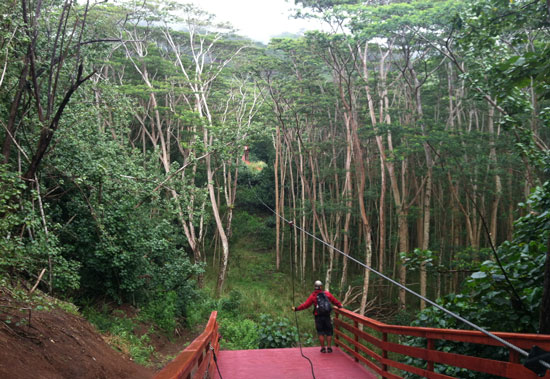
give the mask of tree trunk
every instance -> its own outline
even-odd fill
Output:
[[[496,172],[494,177],[495,181],[495,191],[492,204],[490,222],[490,241],[493,246],[496,246],[497,242],[498,211],[499,204],[502,196],[502,184],[500,176]],[[490,153],[490,158],[493,169],[497,169],[497,159],[495,143],[494,118],[494,108],[489,103],[488,122],[488,129],[490,136],[490,142],[491,146]]]
[[[343,196],[346,200],[346,212],[344,226],[344,236],[343,245],[344,253],[349,255],[350,249],[350,240],[349,236],[352,208],[352,200],[353,190],[351,170],[352,154],[352,135],[348,124],[346,122],[346,138],[347,142],[346,150],[345,173],[344,191]],[[344,256],[343,261],[342,275],[340,285],[340,290],[344,292],[345,285],[347,281],[348,263],[348,259]]]
[[[279,178],[279,172],[281,148],[281,144],[280,127],[277,122],[276,129],[276,135],[274,143],[275,149],[274,177],[275,181],[275,209],[278,215],[282,214],[280,202],[279,197],[279,185],[280,187]],[[276,225],[276,238],[275,242],[276,246],[276,270],[279,271],[280,269],[281,255],[280,247],[281,233],[281,221],[280,217],[275,217]]]
[[[213,171],[211,165],[211,160],[210,155],[207,155],[206,160],[207,177],[208,181],[207,187],[209,193],[210,201],[218,233],[222,246],[222,251],[216,289],[216,296],[220,296],[222,292],[227,273],[229,254],[229,244],[221,218],[215,193]],[[206,128],[204,131],[204,138],[206,142],[208,139],[208,132]],[[207,149],[208,145],[204,147]]]
[[[4,142],[2,151],[4,158],[4,162],[6,165],[9,161],[10,156],[11,146],[15,138],[15,130],[17,114],[19,109],[20,102],[24,91],[27,77],[29,63],[28,62],[28,52],[25,56],[22,69],[18,83],[17,90],[13,99],[10,109],[10,111],[6,129],[6,134]]]
[[[421,247],[425,252],[429,247],[431,212],[431,208],[433,165],[433,160],[431,151],[427,141],[423,141],[423,146],[425,157],[427,170],[426,177],[426,186],[424,191],[423,206],[423,223],[422,228],[423,232],[421,240]],[[418,118],[417,122],[420,124],[422,136],[426,139],[428,138],[428,133],[423,118],[424,117],[423,112],[421,92],[421,84],[412,63],[409,67],[409,71],[413,79],[417,117]],[[420,294],[426,298],[427,293],[427,281],[426,262],[422,261],[420,267]],[[421,299],[420,306],[421,310],[425,309],[426,305],[425,301]]]

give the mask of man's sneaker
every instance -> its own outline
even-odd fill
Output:
[[[326,353],[327,352],[325,347],[322,347],[320,351],[322,353]]]
[[[333,351],[331,347],[328,347],[327,351],[328,353],[332,353]]]

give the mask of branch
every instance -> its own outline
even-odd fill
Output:
[[[30,295],[35,291],[41,280],[46,270],[44,267],[39,275],[37,280],[35,284],[29,292],[29,296]]]
[[[75,83],[69,88],[50,123],[48,128],[43,128],[40,135],[37,149],[31,161],[31,164],[22,178],[25,180],[32,181],[40,163],[48,148],[54,133],[58,126],[65,107],[66,107],[75,91],[85,82],[93,76],[96,72],[95,70],[90,74],[83,78],[82,77],[83,66],[81,64],[78,69],[77,79]]]
[[[135,209],[139,208],[147,198],[149,196],[160,189],[164,184],[175,176],[189,166],[192,162],[187,162],[189,163],[185,164],[169,176],[159,184],[151,191],[149,195],[142,199],[134,208]],[[196,160],[199,160],[204,158],[215,152],[216,151],[211,151],[197,158]]]
[[[413,29],[408,26],[406,26],[410,31],[416,34],[434,48],[449,59],[457,68],[462,74],[466,74],[466,72],[459,63],[456,57],[455,57],[447,42],[445,45],[447,52],[435,44],[420,33]],[[503,108],[498,105],[494,99],[482,89],[478,86],[472,83],[472,88],[482,95],[492,106],[502,114],[506,116],[510,116]],[[467,79],[471,82],[471,79]]]

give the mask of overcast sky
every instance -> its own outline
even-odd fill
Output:
[[[292,19],[290,16],[292,13],[291,9],[295,7],[293,0],[288,1],[282,0],[184,0],[184,2],[189,2],[197,5],[201,8],[216,15],[219,21],[229,21],[235,28],[239,29],[239,34],[264,43],[268,43],[271,38],[285,32],[294,33],[300,33],[306,30],[320,29],[320,25],[310,21]]]

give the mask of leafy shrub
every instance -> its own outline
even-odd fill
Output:
[[[56,168],[55,173],[44,178],[44,187],[57,187],[64,195],[51,202],[49,213],[53,222],[64,226],[58,232],[59,243],[63,248],[60,255],[67,259],[80,262],[81,287],[78,298],[106,296],[120,303],[129,302],[139,306],[144,306],[159,294],[159,290],[176,292],[176,317],[184,317],[188,306],[194,296],[194,278],[202,269],[202,265],[192,265],[186,250],[188,243],[177,221],[179,208],[186,209],[186,205],[164,200],[154,189],[162,177],[147,168],[157,166],[155,153],[139,155],[128,145],[114,140],[97,128],[98,109],[86,107],[79,110],[78,119],[70,129],[60,129],[56,153],[48,158],[49,165]],[[123,119],[116,127],[123,129],[127,126]],[[177,188],[181,183],[174,179],[173,186]],[[127,109],[126,105],[122,104],[121,109]]]
[[[220,341],[222,349],[233,350],[238,350],[257,349],[259,345],[259,337],[258,326],[254,321],[247,319],[241,319],[223,318],[219,320],[220,324],[220,333],[222,337]]]
[[[265,219],[256,215],[243,211],[236,211],[234,216],[233,231],[233,238],[236,239],[246,238],[251,235],[255,236],[254,241],[258,248],[263,249],[267,249],[272,248],[272,243],[274,236],[274,228],[270,227],[267,223],[270,219]]]
[[[271,316],[264,314],[260,315],[259,338],[259,349],[268,348],[283,348],[297,346],[298,337],[299,337],[296,327],[292,326],[290,322],[287,318],[281,318],[274,320]],[[312,339],[310,334],[304,333],[301,340],[303,345],[312,345]]]
[[[550,233],[550,182],[547,182],[530,196],[528,203],[533,211],[517,220],[513,240],[504,242],[497,250],[503,270],[494,260],[486,260],[479,265],[478,270],[465,280],[460,293],[447,295],[437,302],[445,308],[486,329],[522,333],[536,333],[538,328],[544,276],[544,267],[546,256],[546,243]],[[468,344],[449,343],[444,341],[435,346],[439,350],[499,360],[507,360],[507,352],[505,348]],[[444,328],[465,329],[466,325],[434,307],[429,307],[420,313],[412,325]],[[491,376],[436,364],[435,370],[446,375],[464,378],[490,378]],[[410,338],[407,343],[412,346],[425,346],[425,340],[417,338]],[[407,357],[406,363],[418,365],[423,362]]]
[[[14,228],[25,223],[25,215],[17,211],[20,206],[20,197],[25,188],[24,183],[18,179],[16,173],[9,172],[7,165],[0,165],[0,241],[0,249],[3,253],[0,257],[0,270],[7,270],[13,268],[20,269],[24,267],[24,262],[23,244],[22,240],[17,234],[13,233]]]
[[[204,264],[194,264],[180,251],[169,250],[164,252],[159,252],[160,256],[155,257],[155,261],[165,263],[162,265],[152,265],[148,268],[151,273],[151,280],[150,284],[155,290],[152,295],[153,297],[162,296],[168,291],[173,291],[175,295],[174,301],[175,307],[175,317],[183,319],[186,317],[189,307],[198,300],[201,295],[196,291],[196,282],[192,278],[203,272]]]
[[[139,316],[140,320],[153,322],[154,324],[167,333],[171,333],[177,328],[177,295],[175,291],[170,291],[161,293],[161,291],[157,291],[158,295],[147,303],[140,311]]]
[[[137,324],[135,319],[127,318],[124,314],[116,315],[109,315],[105,307],[101,313],[92,307],[85,307],[82,312],[86,318],[102,332],[108,334],[105,338],[108,343],[115,348],[123,353],[131,356],[133,360],[139,364],[147,366],[151,364],[150,360],[155,348],[150,343],[150,339],[148,333],[139,336],[134,333]]]
[[[48,268],[50,259],[52,264],[52,289],[65,293],[78,288],[80,277],[78,273],[80,266],[78,262],[63,257],[62,248],[57,236],[58,226],[54,224],[49,226],[50,231],[47,236],[43,227],[41,218],[32,202],[37,200],[37,193],[32,193],[32,201],[25,199],[23,195],[26,186],[18,177],[16,173],[9,172],[6,165],[0,165],[0,252],[0,272],[10,273],[23,276],[34,280],[43,268]],[[47,283],[48,272],[42,281]],[[48,209],[47,203],[44,208]]]
[[[415,319],[415,315],[413,313],[406,310],[402,310],[398,312],[397,312],[392,319],[391,323],[397,325],[411,325],[411,321],[412,323]]]
[[[231,290],[228,298],[220,299],[220,308],[223,312],[228,314],[231,316],[237,316],[242,300],[242,295],[239,291],[235,290]]]
[[[190,327],[205,323],[208,319],[210,315],[213,310],[217,310],[219,306],[219,301],[209,297],[205,290],[198,290],[196,299],[193,302],[193,306],[188,308],[186,313],[185,320],[185,324]]]

